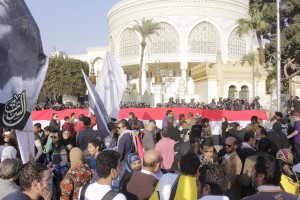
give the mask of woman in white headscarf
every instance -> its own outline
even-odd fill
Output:
[[[6,159],[9,158],[16,158],[17,154],[17,150],[12,146],[8,146],[4,148],[2,152],[1,162]]]

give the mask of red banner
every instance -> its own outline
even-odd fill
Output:
[[[264,111],[252,110],[239,111],[217,110],[208,110],[188,108],[129,108],[125,109],[121,109],[119,113],[119,119],[128,118],[128,112],[134,112],[138,119],[143,120],[148,120],[152,119],[157,120],[162,120],[166,115],[167,110],[172,110],[175,115],[178,121],[179,114],[185,114],[186,118],[189,112],[191,112],[194,114],[199,113],[202,117],[202,118],[206,117],[210,119],[210,121],[220,121],[223,116],[227,117],[228,121],[250,121],[251,117],[255,115],[256,117],[264,119],[262,120],[267,120],[267,116]],[[53,113],[57,113],[61,120],[66,116],[70,116],[74,112],[77,116],[80,114],[88,115],[89,110],[83,109],[68,109],[60,111],[57,111],[49,109],[48,110],[34,111],[32,113],[32,117],[33,121],[44,120],[51,120]]]

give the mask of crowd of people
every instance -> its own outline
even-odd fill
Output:
[[[232,110],[236,111],[243,110],[261,110],[262,108],[259,102],[259,97],[256,97],[250,104],[247,100],[243,99],[224,98],[220,97],[218,101],[214,98],[209,103],[201,102],[195,102],[195,98],[191,98],[190,102],[186,102],[186,99],[181,99],[181,101],[178,97],[174,102],[174,97],[170,97],[169,101],[166,103],[157,103],[156,108],[197,108],[201,109],[222,110]],[[144,102],[131,101],[127,102],[121,102],[121,108],[149,108],[151,107],[149,103],[150,102]]]
[[[285,116],[280,112],[275,112],[273,117],[266,122],[253,115],[246,127],[242,127],[236,122],[228,122],[227,117],[222,117],[220,141],[221,146],[215,145],[208,118],[198,115],[194,117],[193,113],[181,113],[177,122],[170,108],[162,121],[162,127],[157,127],[155,120],[150,120],[145,124],[137,118],[133,112],[129,113],[128,118],[109,122],[107,126],[110,133],[107,137],[103,137],[102,131],[93,129],[96,123],[95,116],[91,113],[86,116],[82,114],[76,116],[74,112],[69,116],[64,116],[64,124],[61,125],[58,114],[54,113],[48,126],[42,127],[40,123],[34,124],[35,148],[35,155],[32,154],[30,163],[22,164],[19,150],[14,130],[1,129],[0,146],[0,199],[8,200],[21,199],[83,199],[87,200],[100,199],[128,200],[161,199],[196,200],[196,199],[207,200],[211,199],[218,200],[262,199],[266,200],[285,199],[293,200],[298,199],[299,193],[300,131],[300,113],[293,110]]]

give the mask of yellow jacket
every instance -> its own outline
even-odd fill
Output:
[[[181,175],[179,179],[175,195],[174,200],[197,200],[197,187],[196,178],[191,176]],[[174,174],[166,174],[161,177],[161,178],[154,191],[151,197],[150,196],[150,200],[169,200],[171,188],[172,184],[173,185],[174,181],[178,175]],[[158,198],[158,192],[159,190],[160,198]]]

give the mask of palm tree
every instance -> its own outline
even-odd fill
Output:
[[[136,20],[136,25],[133,26],[132,29],[133,30],[139,33],[142,39],[141,44],[140,42],[141,48],[141,55],[139,69],[139,94],[142,95],[142,78],[141,80],[142,74],[142,67],[144,59],[144,54],[147,43],[146,41],[148,37],[149,37],[154,34],[157,34],[158,36],[158,32],[157,32],[160,28],[159,23],[155,22],[153,22],[153,19],[147,19],[143,18],[141,24],[139,24]]]
[[[251,17],[250,19],[246,19],[240,18],[237,22],[239,26],[238,27],[237,32],[240,36],[244,34],[248,34],[249,32],[250,31],[255,30],[257,39],[258,40],[260,56],[261,60],[261,64],[265,65],[265,53],[262,42],[262,34],[266,33],[270,31],[271,26],[268,22],[264,20],[264,6],[260,12],[259,9],[254,7],[251,8],[251,9]]]

